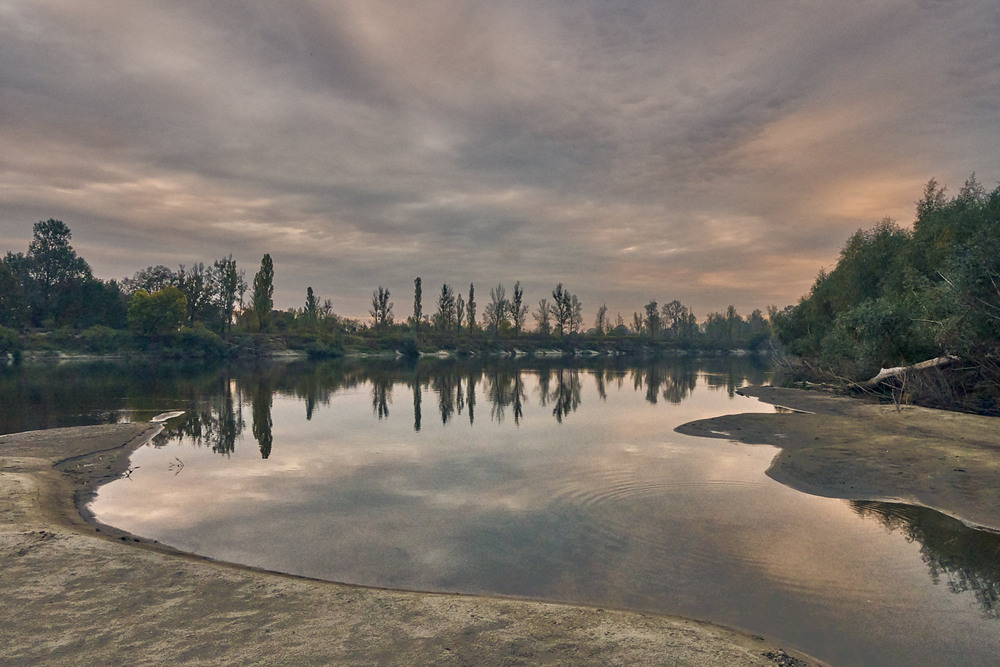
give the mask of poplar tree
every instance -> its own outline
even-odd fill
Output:
[[[414,293],[414,309],[411,323],[415,330],[418,330],[422,319],[422,282],[420,277],[416,277],[414,281],[415,288]]]
[[[469,333],[471,334],[475,331],[476,323],[476,303],[474,297],[474,284],[470,282],[469,295],[466,306],[467,310],[467,325]]]
[[[217,260],[214,264],[218,277],[218,304],[222,315],[224,332],[231,333],[231,327],[237,299],[237,295],[247,288],[243,272],[237,269],[236,261],[230,256]]]
[[[254,277],[251,298],[251,303],[258,322],[258,331],[263,332],[269,331],[271,326],[273,305],[273,281],[274,273],[272,260],[269,254],[264,254],[261,263],[261,267]]]

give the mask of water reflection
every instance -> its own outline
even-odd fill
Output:
[[[262,459],[268,459],[271,453],[273,439],[272,432],[273,423],[271,413],[273,394],[271,387],[266,376],[262,376],[251,384],[252,426],[252,433],[258,444]]]
[[[187,409],[180,418],[171,421],[170,433],[180,435],[200,446],[207,446],[219,454],[228,455],[234,451],[236,442],[241,436],[245,424],[242,417],[243,403],[242,397],[237,394],[236,384],[227,373],[218,378],[219,391],[203,400],[193,400],[194,409]]]
[[[731,399],[739,385],[764,381],[767,368],[751,359],[661,360],[636,365],[611,358],[576,364],[548,361],[460,361],[299,363],[168,372],[155,381],[97,374],[103,387],[119,382],[122,405],[185,409],[155,453],[140,463],[137,478],[103,488],[100,495],[111,503],[116,493],[139,493],[119,502],[120,525],[165,542],[222,558],[328,578],[387,586],[531,596],[703,617],[781,637],[838,664],[933,664],[958,650],[967,664],[991,664],[1000,648],[997,630],[1000,537],[971,530],[926,509],[808,497],[778,485],[764,476],[772,451],[674,434],[673,423],[725,412],[769,409],[748,399]],[[274,546],[252,531],[259,524],[280,525],[284,533]],[[156,474],[185,485],[156,496]],[[178,453],[186,465],[183,476],[168,467]]]
[[[971,593],[986,617],[1000,618],[1000,535],[988,531],[972,530],[960,521],[926,508],[888,503],[853,501],[850,506],[858,515],[878,521],[888,529],[902,533],[909,541],[919,543],[921,556],[935,584],[943,582],[951,593]]]

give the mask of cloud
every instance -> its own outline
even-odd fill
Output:
[[[402,304],[418,274],[428,284],[481,285],[521,280],[532,303],[562,282],[581,297],[587,312],[606,302],[612,312],[638,310],[648,299],[680,299],[702,314],[734,303],[742,311],[797,300],[821,266],[831,266],[848,234],[888,214],[907,224],[924,183],[931,177],[957,186],[973,169],[986,181],[1000,173],[996,129],[1000,124],[1000,10],[981,3],[745,3],[472,2],[217,3],[137,1],[77,3],[43,0],[0,6],[0,242],[4,250],[24,250],[35,220],[58,216],[72,227],[76,246],[102,277],[122,277],[150,264],[207,261],[231,253],[251,274],[265,251],[275,258],[278,307],[299,306],[308,284],[346,315],[364,316],[372,288],[386,284]]]

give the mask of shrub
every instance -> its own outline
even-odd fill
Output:
[[[196,323],[194,328],[184,327],[173,337],[173,350],[180,356],[208,357],[216,358],[225,356],[227,351],[226,344],[218,335],[204,327],[201,323]]]
[[[79,334],[85,348],[93,353],[105,354],[120,351],[124,348],[129,347],[131,340],[127,332],[102,325],[96,325],[86,329]]]
[[[10,354],[15,360],[19,358],[21,349],[20,339],[16,331],[2,326],[0,326],[0,355],[5,355]]]

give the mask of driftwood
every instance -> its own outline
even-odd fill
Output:
[[[897,367],[880,369],[879,373],[869,380],[857,384],[862,388],[870,389],[875,387],[887,380],[905,377],[908,374],[915,372],[923,371],[934,368],[940,369],[955,365],[961,362],[961,358],[951,355],[939,357],[908,366]]]

